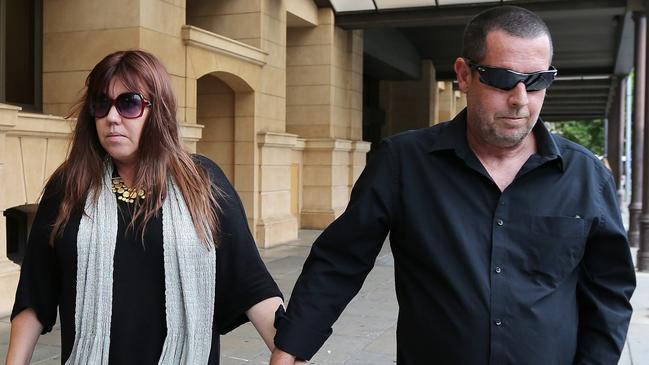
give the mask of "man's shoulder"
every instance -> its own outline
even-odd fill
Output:
[[[610,175],[610,171],[594,153],[585,147],[560,135],[552,134],[552,135],[566,165],[569,166],[581,166],[592,169],[599,174],[606,177]]]
[[[445,123],[440,123],[433,126],[401,132],[388,137],[384,141],[396,147],[405,148],[432,148],[433,144],[438,137],[450,122],[443,122]]]

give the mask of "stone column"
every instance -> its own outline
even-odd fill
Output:
[[[9,260],[7,256],[7,244],[6,239],[7,235],[6,228],[6,220],[4,216],[4,212],[7,208],[6,201],[7,192],[5,175],[6,173],[5,169],[6,163],[5,159],[6,154],[6,132],[14,127],[18,112],[20,108],[4,104],[0,104],[0,294],[0,317],[4,317],[10,313],[13,302],[20,271],[20,267]]]
[[[305,139],[304,155],[301,223],[304,228],[324,228],[342,213],[349,200],[350,178],[355,176],[361,158],[357,155],[363,148],[356,149],[352,146],[362,139],[363,45],[363,31],[347,31],[335,26],[335,17],[332,10],[321,8],[318,12],[318,26],[289,28],[287,38],[287,102],[286,131]]]
[[[635,27],[635,67],[634,90],[633,130],[632,133],[632,156],[631,197],[629,207],[629,226],[628,235],[631,246],[636,247],[639,245],[640,233],[639,217],[642,210],[643,152],[645,97],[646,27],[646,16],[641,12],[634,13]]]
[[[624,93],[624,78],[619,78],[615,91],[615,95],[608,119],[607,147],[607,157],[618,191],[621,187],[621,176],[622,168],[621,159],[622,145],[620,136],[623,130],[623,119]]]
[[[649,168],[643,169],[642,187],[642,211],[639,217],[639,231],[640,229],[639,249],[637,255],[637,266],[639,271],[649,272]],[[643,161],[649,161],[649,128],[644,128]],[[645,47],[645,60],[644,64],[646,69],[647,56],[649,56],[649,47]],[[649,113],[644,113],[644,122],[646,127]],[[648,93],[643,90],[645,98],[644,103],[647,104]],[[649,76],[645,71],[645,88],[648,82],[646,78]],[[646,26],[645,28],[645,38],[646,36]]]

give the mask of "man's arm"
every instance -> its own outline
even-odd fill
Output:
[[[618,362],[625,340],[632,312],[630,299],[635,287],[635,274],[625,230],[622,224],[613,180],[610,178],[602,185],[600,204],[601,216],[594,222],[590,233],[581,265],[577,291],[579,307],[578,345],[574,364],[607,364],[614,365]]]
[[[323,344],[331,333],[331,327],[345,307],[360,289],[367,275],[371,269],[389,230],[392,226],[396,212],[396,199],[398,176],[394,154],[389,141],[385,141],[368,164],[355,185],[346,211],[323,232],[313,245],[292,293],[286,315],[278,317],[276,324],[278,331],[274,341],[278,348],[301,359],[310,359]],[[273,358],[277,359],[287,357],[278,351]]]

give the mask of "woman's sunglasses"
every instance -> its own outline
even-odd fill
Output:
[[[142,116],[145,108],[152,106],[152,102],[151,102],[138,93],[131,92],[121,94],[114,99],[111,98],[104,94],[100,95],[92,102],[92,110],[91,112],[95,118],[103,118],[108,114],[112,106],[115,106],[117,111],[123,118],[132,119],[138,118]]]
[[[484,66],[473,63],[469,61],[469,67],[479,73],[479,78],[482,83],[503,90],[512,90],[518,83],[522,82],[525,86],[526,91],[537,91],[545,89],[551,85],[557,74],[557,70],[554,66],[550,66],[549,70],[530,73],[523,73],[503,68]]]

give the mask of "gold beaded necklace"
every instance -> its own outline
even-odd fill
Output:
[[[145,197],[145,189],[128,188],[121,177],[112,177],[112,191],[116,194],[118,199],[127,203],[133,203],[138,196],[142,201]]]

